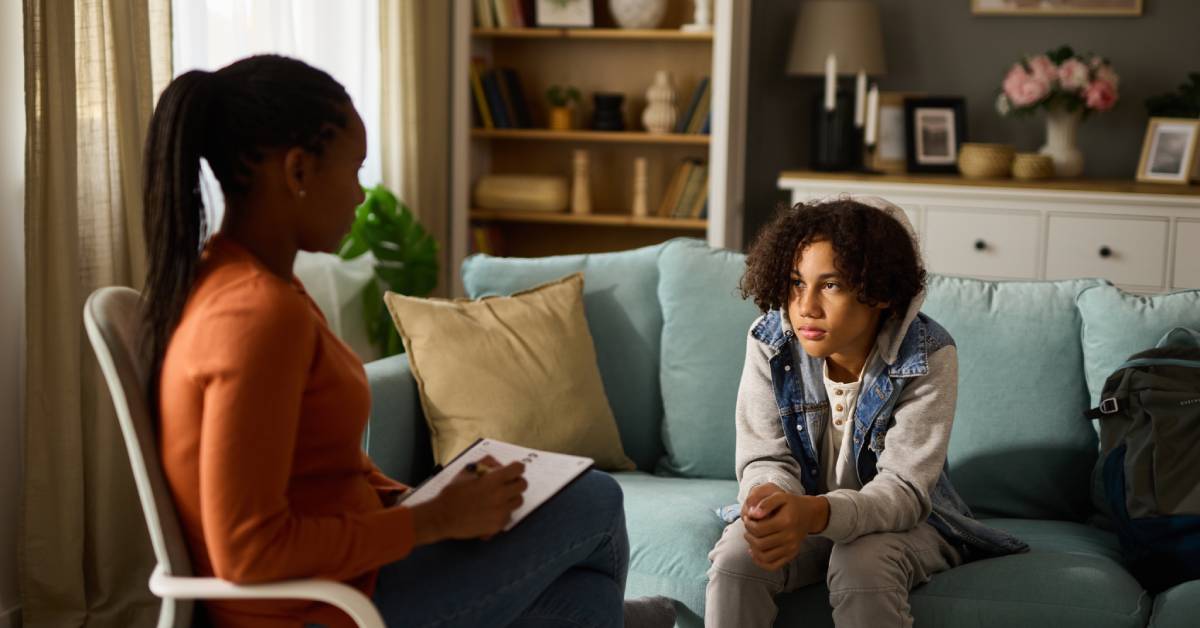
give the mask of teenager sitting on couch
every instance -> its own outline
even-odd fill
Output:
[[[946,473],[946,456],[956,403],[957,359],[953,339],[939,324],[919,312],[924,296],[925,274],[908,220],[900,209],[877,198],[844,198],[785,209],[761,234],[748,256],[741,289],[765,313],[751,326],[736,408],[736,467],[741,517],[728,526],[712,551],[706,598],[706,626],[771,627],[776,615],[775,595],[827,580],[835,624],[842,626],[911,626],[908,592],[937,573],[972,559],[1024,551],[1023,542],[978,523],[955,492]]]

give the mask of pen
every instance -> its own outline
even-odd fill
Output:
[[[466,465],[465,470],[470,473],[474,473],[478,477],[482,477],[496,468],[484,462],[477,463],[473,462]]]

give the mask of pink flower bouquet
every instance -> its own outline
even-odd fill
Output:
[[[1048,53],[1025,58],[1011,66],[1003,80],[996,104],[997,111],[1002,115],[1007,115],[1033,112],[1040,108],[1061,108],[1071,112],[1080,111],[1084,115],[1111,110],[1118,100],[1119,78],[1107,60],[1094,56],[1077,55],[1070,47],[1064,46]]]

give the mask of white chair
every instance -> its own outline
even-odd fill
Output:
[[[146,385],[149,369],[139,342],[142,336],[139,293],[129,288],[109,287],[98,290],[89,297],[84,308],[85,328],[110,391],[124,439],[157,563],[149,582],[149,589],[163,600],[157,628],[188,628],[192,621],[192,599],[298,599],[324,602],[341,609],[362,628],[384,628],[385,624],[370,599],[357,590],[340,582],[312,579],[253,585],[239,585],[221,579],[192,577],[190,560],[172,499],[162,471],[157,453],[156,434],[149,409]]]

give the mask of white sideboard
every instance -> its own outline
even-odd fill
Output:
[[[1200,186],[1175,186],[1118,181],[1071,180],[1030,183],[1007,180],[970,180],[955,176],[877,175],[785,171],[778,180],[779,187],[790,191],[792,204],[843,195],[878,195],[904,208],[918,232],[929,272],[992,279],[1058,279],[1099,276],[1133,292],[1154,292],[1200,287]]]

